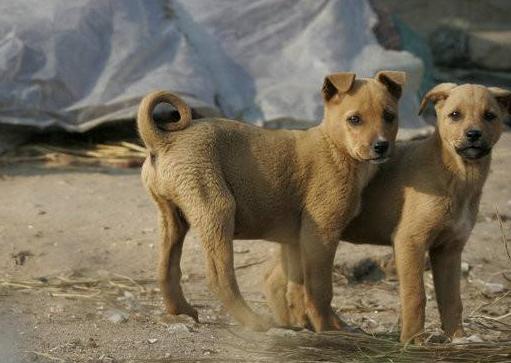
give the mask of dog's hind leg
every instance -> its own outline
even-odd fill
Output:
[[[166,308],[168,312],[173,315],[185,314],[191,316],[194,320],[198,321],[198,312],[189,304],[184,296],[180,282],[182,274],[180,264],[184,239],[189,228],[188,224],[179,211],[171,202],[153,196],[159,206],[160,214],[160,229],[161,239],[159,255],[158,275],[160,287],[163,295]]]
[[[257,314],[247,305],[240,292],[235,276],[233,250],[233,243],[235,208],[235,202],[232,196],[224,192],[221,197],[212,198],[212,202],[208,206],[204,206],[206,212],[199,217],[198,223],[192,223],[198,230],[206,251],[208,270],[208,278],[210,287],[222,301],[225,307],[241,324],[254,330],[261,331],[268,330],[271,326],[271,322],[263,317]]]

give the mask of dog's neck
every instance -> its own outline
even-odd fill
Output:
[[[316,127],[310,130],[319,134],[321,140],[328,150],[329,156],[333,164],[345,167],[347,163],[355,168],[366,163],[364,163],[352,157],[346,148],[342,144],[336,143],[328,133],[324,126],[323,127],[324,122]]]
[[[437,159],[444,167],[445,170],[453,177],[456,182],[462,183],[469,187],[474,191],[480,191],[484,184],[488,175],[491,162],[491,153],[481,159],[475,160],[466,160],[459,155],[449,146],[444,144],[444,143],[440,136],[438,129],[437,128],[431,138],[433,145],[433,149],[436,153]]]
[[[316,129],[324,143],[328,150],[329,156],[333,164],[340,168],[342,168],[344,173],[348,169],[352,171],[359,182],[356,184],[364,188],[370,180],[376,173],[378,169],[378,166],[367,161],[363,161],[353,158],[347,150],[336,143],[332,139],[321,125],[316,128]]]

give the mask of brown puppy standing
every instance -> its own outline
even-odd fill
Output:
[[[462,336],[462,304],[460,296],[460,279],[461,253],[476,221],[482,189],[489,171],[492,148],[501,135],[504,117],[511,111],[511,91],[468,84],[458,86],[450,82],[434,87],[424,98],[421,105],[421,112],[430,100],[435,104],[437,116],[437,128],[433,135],[426,139],[397,145],[393,159],[382,166],[363,193],[362,211],[343,232],[342,239],[350,242],[389,245],[393,244],[400,286],[401,314],[401,341],[418,338],[424,327],[426,301],[423,278],[425,253],[429,251],[433,271],[434,283],[443,330],[450,336]],[[302,304],[300,300],[292,300],[282,292],[286,290],[286,278],[281,266],[277,263],[266,277],[266,293],[275,316],[279,322],[286,325],[300,323],[300,317],[295,317],[288,305],[296,306]]]
[[[144,98],[139,108],[138,119],[139,132],[150,153],[142,168],[143,183],[160,209],[161,240],[159,278],[167,310],[170,314],[187,314],[197,319],[197,312],[185,299],[180,284],[180,263],[183,240],[190,227],[195,229],[206,251],[210,286],[234,317],[244,325],[257,330],[268,329],[272,324],[252,311],[241,296],[235,277],[232,244],[233,239],[263,239],[284,243],[295,256],[304,255],[303,263],[294,261],[292,265],[305,279],[304,283],[308,317],[316,330],[340,329],[340,320],[331,309],[332,287],[331,278],[333,258],[342,230],[357,212],[361,192],[372,174],[373,162],[385,161],[391,152],[397,131],[397,106],[405,76],[403,72],[379,72],[374,79],[357,79],[353,73],[337,73],[326,77],[323,87],[324,119],[320,125],[305,131],[268,130],[229,120],[209,119],[192,122],[189,108],[182,100],[166,92],[155,92]],[[153,109],[160,102],[172,103],[178,109],[181,119],[163,129],[157,126],[152,118]]]

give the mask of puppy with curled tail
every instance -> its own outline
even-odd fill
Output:
[[[190,108],[178,97],[167,92],[150,93],[141,103],[137,121],[140,134],[150,153],[142,168],[142,178],[145,186],[159,208],[161,235],[159,262],[159,279],[167,310],[171,314],[186,314],[198,319],[198,313],[185,298],[180,284],[181,272],[180,263],[184,238],[190,227],[196,231],[205,250],[209,285],[232,315],[245,326],[258,330],[266,330],[272,326],[271,320],[258,315],[247,305],[240,292],[235,276],[233,257],[233,239],[267,240],[280,243],[286,247],[289,263],[287,267],[289,286],[303,286],[303,303],[294,313],[304,321],[309,321],[315,331],[342,329],[343,323],[331,308],[333,257],[343,229],[358,212],[361,192],[373,174],[377,164],[387,161],[392,153],[398,126],[398,102],[405,79],[403,72],[381,71],[373,78],[356,79],[354,73],[335,73],[326,77],[323,84],[324,117],[320,125],[306,130],[269,130],[236,121],[216,118],[191,120]],[[162,101],[175,106],[180,114],[179,122],[158,126],[152,118],[153,108]]]

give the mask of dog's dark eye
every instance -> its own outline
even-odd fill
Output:
[[[393,112],[388,111],[384,111],[383,116],[384,121],[388,123],[392,123],[395,120],[396,116]]]
[[[458,121],[461,117],[461,113],[458,111],[455,111],[451,112],[448,116],[454,121]]]
[[[484,120],[488,121],[492,121],[497,117],[494,112],[489,111],[485,111],[487,112],[484,112],[483,116]]]
[[[362,122],[360,117],[356,115],[354,115],[349,117],[348,117],[347,121],[351,124],[354,125],[358,125]]]

